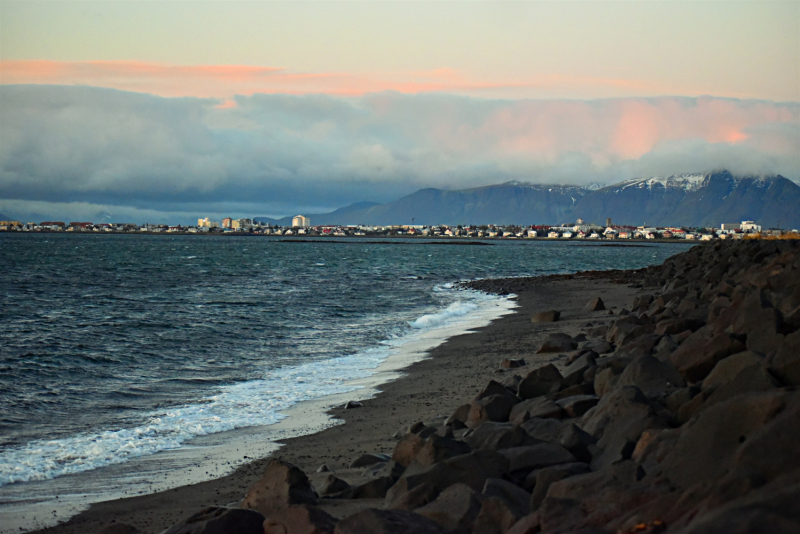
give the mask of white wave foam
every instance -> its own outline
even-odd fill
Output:
[[[179,447],[193,437],[245,427],[274,424],[286,417],[283,412],[296,403],[358,389],[347,382],[372,375],[380,364],[417,336],[440,327],[451,327],[463,321],[469,322],[482,311],[505,299],[464,290],[456,295],[459,299],[440,311],[422,316],[409,324],[413,327],[409,334],[385,342],[357,354],[271,370],[262,379],[224,386],[216,394],[202,399],[197,403],[151,414],[142,426],[77,435],[62,439],[33,441],[16,448],[7,448],[0,453],[0,486],[18,482],[49,479],[63,475],[92,470],[106,465],[122,463],[133,458]],[[450,287],[442,286],[435,291],[448,291]]]

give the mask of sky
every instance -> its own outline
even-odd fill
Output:
[[[728,169],[737,174],[778,174],[800,181],[800,1],[607,1],[433,2],[165,1],[0,1],[0,213],[26,220],[62,219],[94,221],[191,223],[200,218],[271,216],[326,212],[359,201],[387,202],[424,187],[464,189],[515,180],[538,183],[614,183],[628,178]]]

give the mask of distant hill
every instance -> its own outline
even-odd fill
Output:
[[[11,217],[4,214],[0,213],[0,220],[5,221],[12,220],[16,220],[12,218]]]
[[[327,214],[310,214],[312,225],[335,224],[361,224],[368,225],[413,224],[431,225],[442,224],[555,224],[574,221],[579,218],[602,225],[609,216],[617,224],[642,225],[708,226],[752,220],[765,227],[800,228],[800,186],[781,176],[763,176],[735,177],[726,170],[710,173],[627,180],[613,185],[593,184],[587,187],[564,185],[544,185],[513,182],[478,188],[452,191],[436,189],[423,189],[392,202],[383,204],[357,203]],[[277,220],[257,218],[270,224],[290,225],[292,217]]]

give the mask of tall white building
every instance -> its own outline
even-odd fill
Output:
[[[292,227],[310,227],[310,219],[302,215],[298,215],[293,218],[292,223]]]
[[[215,221],[210,221],[208,217],[207,217],[203,219],[198,219],[198,225],[196,226],[203,228],[203,227],[208,228],[217,228],[219,227],[219,223]]]

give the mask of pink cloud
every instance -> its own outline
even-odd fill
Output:
[[[418,71],[357,73],[349,72],[319,72],[313,73],[293,72],[283,68],[242,65],[174,65],[133,61],[58,62],[57,61],[0,61],[0,84],[43,84],[88,85],[155,94],[168,97],[188,96],[218,98],[228,98],[237,94],[274,93],[297,94],[324,93],[341,96],[356,96],[389,90],[409,94],[441,92],[480,96],[521,98],[576,94],[582,92],[590,92],[602,97],[669,94],[693,94],[688,88],[671,87],[638,80],[610,79],[554,75],[535,78],[484,80],[447,68]]]

